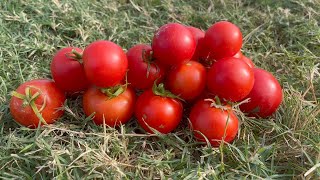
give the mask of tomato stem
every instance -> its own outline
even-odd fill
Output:
[[[145,63],[147,63],[147,70],[146,77],[148,78],[150,74],[151,65],[154,64],[156,65],[157,71],[159,71],[159,67],[154,63],[155,60],[153,56],[153,51],[149,50],[142,49],[142,58]]]
[[[107,88],[101,88],[100,91],[109,97],[109,99],[115,98],[116,97],[123,93],[126,89],[126,86],[128,85],[118,85],[113,87]]]
[[[147,63],[150,62],[154,61],[153,54],[154,53],[150,50],[148,50],[142,49],[142,57],[143,61]]]
[[[68,53],[65,54],[66,57],[77,61],[81,64],[83,64],[82,55],[83,54],[78,52],[74,49],[72,49],[72,51]]]
[[[162,84],[161,82],[158,86],[156,82],[157,80],[154,82],[153,88],[152,86],[152,90],[154,94],[159,96],[172,98],[182,100],[180,101],[184,101],[184,99],[183,99],[169,91],[165,89],[163,82]]]
[[[222,105],[222,104],[219,98],[218,98],[216,95],[215,100],[211,99],[204,99],[204,101],[211,102],[210,107],[213,107],[218,108],[224,110],[228,110],[228,107]]]
[[[27,87],[25,90],[25,95],[19,93],[15,91],[12,91],[11,95],[19,99],[23,100],[23,107],[30,106],[33,111],[40,121],[42,123],[46,125],[47,125],[47,123],[43,117],[41,113],[41,111],[45,108],[46,104],[46,100],[44,97],[44,102],[41,107],[42,108],[38,109],[35,103],[36,99],[42,94],[38,92],[34,93],[32,96],[30,87]]]
[[[35,102],[33,100],[30,104],[31,107],[34,112],[41,122],[42,123],[46,125],[47,125],[47,123],[40,112],[36,106]],[[43,108],[40,109],[43,110]]]
[[[110,98],[108,99],[111,99],[118,96],[124,92],[125,92],[127,88],[129,83],[128,84],[128,80],[127,76],[128,78],[127,74],[128,76],[128,72],[127,70],[125,77],[125,84],[107,88],[102,88],[99,90]]]

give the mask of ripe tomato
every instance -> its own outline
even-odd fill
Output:
[[[209,70],[207,76],[207,83],[208,89],[211,93],[216,94],[219,98],[234,102],[242,99],[247,96],[250,92],[253,86],[254,82],[254,74],[252,69],[246,63],[239,59],[231,57],[225,58],[218,61],[213,64],[213,65]]]
[[[66,98],[64,94],[56,85],[52,80],[46,79],[39,79],[26,82],[20,85],[13,94],[10,103],[10,111],[13,117],[18,123],[22,125],[31,128],[37,128],[40,122],[44,121],[48,124],[52,124],[59,118],[63,115],[64,111],[60,109],[63,105]],[[42,122],[41,125],[45,125]],[[35,95],[38,94],[38,96]]]
[[[170,66],[175,65],[182,63],[191,59],[195,51],[196,47],[196,43],[191,32],[184,26],[180,24],[176,23],[171,23],[161,26],[158,31],[154,35],[152,43],[152,48],[154,57],[162,64]]]
[[[182,119],[183,107],[182,103],[180,101],[173,98],[160,96],[154,94],[152,90],[146,90],[137,100],[135,110],[135,116],[138,122],[142,128],[146,131],[150,133],[155,133],[148,127],[150,127],[160,132],[165,134],[170,132],[174,130],[178,125]]]
[[[239,52],[234,55],[233,57],[240,59],[247,63],[251,68],[254,68],[254,64],[251,59],[250,59],[242,54],[240,50]]]
[[[153,61],[151,53],[151,46],[144,44],[139,44],[129,49],[127,53],[128,63],[128,82],[134,87],[138,89],[146,89],[151,88],[154,83],[155,80],[160,83],[164,75],[165,71],[164,67],[154,62],[151,61]]]
[[[208,51],[210,52],[214,59],[219,59],[227,57],[231,57],[235,55],[240,49],[242,45],[242,34],[239,28],[235,25],[227,21],[221,21],[214,24],[206,31],[204,39],[205,47],[207,47]]]
[[[205,67],[201,64],[195,61],[189,61],[172,68],[169,72],[166,82],[166,84],[169,90],[173,93],[177,95],[181,98],[185,100],[192,100],[194,99],[202,93],[206,85],[206,71]]]
[[[51,72],[53,79],[58,87],[65,92],[70,93],[75,93],[87,89],[89,85],[89,83],[86,77],[83,66],[80,62],[81,60],[79,56],[81,56],[82,50],[78,48],[72,47],[68,47],[60,50],[55,54],[51,63]],[[77,54],[72,53],[72,49],[73,50],[77,52]]]
[[[83,59],[85,72],[88,79],[91,83],[99,87],[111,87],[116,85],[120,83],[125,77],[128,66],[128,61],[126,55],[120,46],[112,42],[108,41],[100,40],[101,41],[96,41],[88,45],[85,49],[83,53]]]
[[[249,95],[245,97],[245,99],[250,98],[250,102],[240,105],[240,109],[244,112],[249,113],[249,116],[260,117],[264,118],[269,116],[273,114],[277,109],[281,103],[283,97],[282,90],[281,86],[277,80],[271,73],[259,68],[254,68],[254,76],[255,80],[254,85]]]
[[[204,100],[200,100],[192,107],[189,118],[194,132],[195,137],[199,140],[205,142],[203,135],[208,139],[212,146],[216,147],[220,145],[222,139],[223,140],[228,143],[234,140],[238,131],[238,119],[229,106],[225,106],[222,110],[222,108],[218,108],[211,105],[212,102]]]
[[[192,34],[196,42],[196,49],[191,60],[198,61],[199,61],[200,51],[200,50],[203,45],[203,40],[205,35],[204,31],[201,30],[197,28],[191,26],[187,26],[187,27]]]
[[[120,126],[118,125],[124,124],[129,121],[132,116],[134,109],[135,99],[135,94],[132,89],[128,87],[119,95],[115,97],[102,92],[103,90],[99,89],[96,87],[90,87],[85,93],[83,97],[83,108],[86,115],[89,116],[93,113],[95,113],[93,120],[95,124],[99,125],[103,124],[104,119],[105,120],[105,124],[111,127]],[[125,87],[120,87],[123,88]]]

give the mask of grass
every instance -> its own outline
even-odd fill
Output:
[[[5,1],[0,4],[0,161],[0,179],[150,179],[294,179],[316,179],[320,178],[320,59],[320,2],[316,0],[289,0],[283,1],[261,0],[235,0],[189,1],[157,0],[145,1],[141,0],[97,1],[63,0],[23,0],[19,1]],[[9,112],[8,103],[10,99],[10,92],[26,81],[37,78],[50,78],[49,66],[52,56],[57,49],[70,45],[83,48],[91,42],[100,39],[111,40],[126,49],[138,43],[150,43],[154,31],[163,24],[170,22],[178,22],[206,29],[213,23],[220,20],[228,20],[238,25],[244,34],[243,53],[252,58],[257,66],[270,71],[278,78],[284,90],[284,101],[276,114],[268,119],[250,119],[240,114],[241,125],[237,139],[231,144],[221,149],[200,145],[192,139],[192,134],[187,128],[186,118],[174,133],[164,136],[144,135],[133,118],[128,124],[116,129],[95,126],[81,111],[81,97],[67,102],[65,115],[59,122],[41,129],[31,130],[20,126],[14,122]]]

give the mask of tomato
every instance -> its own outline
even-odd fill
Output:
[[[128,81],[130,85],[138,89],[146,89],[151,88],[154,83],[155,80],[160,83],[164,75],[165,71],[164,67],[161,65],[154,62],[153,61],[151,53],[151,46],[144,44],[139,44],[129,49],[127,53],[128,63]]]
[[[93,119],[94,123],[98,125],[102,125],[105,120],[105,124],[111,127],[120,126],[118,125],[124,124],[129,121],[133,114],[135,101],[136,97],[135,98],[135,93],[131,88],[127,87],[128,88],[121,87],[119,88],[124,88],[122,93],[114,97],[110,94],[101,92],[104,90],[102,90],[96,87],[90,87],[85,93],[83,97],[83,108],[86,115],[89,116],[93,113],[95,113]]]
[[[138,122],[142,128],[146,131],[150,133],[154,133],[152,129],[148,128],[150,127],[160,132],[165,134],[170,132],[174,130],[179,124],[182,118],[183,110],[183,106],[180,101],[170,97],[165,97],[154,94],[152,90],[147,90],[141,94],[138,98],[136,103],[135,112],[135,116]]]
[[[63,105],[66,98],[64,94],[56,85],[52,80],[46,79],[38,79],[34,80],[28,81],[20,85],[14,92],[12,97],[10,101],[10,111],[15,121],[24,126],[31,128],[35,128],[39,125],[39,121],[42,122],[40,125],[45,125],[44,121],[48,124],[52,124],[59,118],[63,115],[64,111],[60,109]],[[37,93],[39,96],[35,97]]]
[[[169,90],[173,93],[177,95],[181,98],[185,100],[192,100],[194,99],[202,93],[206,85],[206,71],[205,67],[201,64],[195,61],[189,61],[174,67],[169,71],[168,76],[166,82],[166,84]]]
[[[206,31],[204,39],[205,46],[211,54],[212,55],[214,59],[219,59],[227,57],[231,57],[235,55],[240,49],[242,45],[242,34],[239,28],[235,25],[230,22],[226,21],[221,21],[214,24]]]
[[[187,27],[192,34],[196,42],[196,49],[191,60],[199,61],[200,51],[200,50],[203,45],[203,40],[205,35],[204,31],[201,30],[197,28],[191,26],[187,26]]]
[[[89,85],[89,83],[86,77],[83,66],[81,63],[81,60],[79,56],[81,56],[82,50],[79,48],[72,47],[68,47],[60,50],[55,54],[51,63],[51,72],[53,79],[58,87],[65,92],[70,93],[75,93],[87,89]],[[72,49],[73,50],[77,52],[76,54],[72,53]]]
[[[189,118],[191,123],[194,134],[196,139],[200,141],[205,142],[204,135],[208,139],[212,146],[216,147],[220,145],[222,139],[223,140],[229,143],[234,140],[237,134],[238,130],[238,119],[229,106],[224,106],[223,108],[219,108],[211,105],[212,102],[204,100],[200,100],[192,107]]]
[[[249,116],[260,117],[264,118],[269,116],[271,115],[277,110],[281,103],[283,98],[282,89],[279,83],[275,77],[269,72],[262,69],[256,68],[254,68],[254,76],[255,80],[253,88],[248,96],[247,95],[244,99],[250,98],[250,102],[240,105],[240,109],[244,112],[249,114]]]
[[[214,63],[212,67],[209,70],[207,74],[207,83],[208,89],[211,93],[216,94],[219,98],[224,99],[235,102],[240,100],[247,96],[250,92],[253,86],[254,82],[254,74],[252,69],[246,63],[239,59],[231,57],[225,58]]]
[[[240,59],[247,63],[251,68],[254,68],[254,64],[251,59],[245,56],[240,52],[242,51],[240,51],[233,56],[234,57]]]
[[[189,61],[192,57],[195,51],[196,47],[196,42],[191,32],[184,26],[180,24],[176,23],[171,23],[161,26],[155,34],[152,41],[152,47],[154,58],[156,58],[160,63],[168,66],[177,65],[186,61]]]
[[[109,41],[100,40],[92,43],[88,45],[85,49],[83,53],[83,59],[85,72],[88,79],[91,83],[99,87],[111,87],[119,84],[125,77],[128,66],[128,61],[126,55],[120,46],[114,43]]]

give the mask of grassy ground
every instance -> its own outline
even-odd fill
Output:
[[[111,178],[138,179],[142,178],[153,179],[165,178],[182,179],[236,179],[240,178],[259,179],[301,179],[306,178],[316,179],[320,177],[320,65],[320,2],[316,0],[287,0],[283,1],[261,0],[239,0],[193,1],[153,0],[149,1],[137,0],[102,1],[58,0],[17,0],[0,2],[0,178],[27,179],[78,179]],[[284,89],[284,100],[278,112],[271,118],[264,120],[255,120],[247,118],[240,114],[241,125],[238,137],[233,144],[217,150],[207,146],[200,146],[192,138],[192,134],[187,130],[186,119],[173,134],[158,137],[136,133],[141,131],[134,120],[117,130],[96,126],[82,114],[80,98],[68,102],[66,115],[56,124],[37,130],[31,130],[17,125],[10,115],[8,105],[10,91],[14,90],[20,83],[36,78],[50,77],[49,65],[52,55],[57,49],[70,45],[84,47],[94,40],[103,39],[112,40],[127,49],[137,43],[150,43],[154,31],[163,24],[170,22],[179,22],[205,29],[214,22],[223,19],[229,20],[240,26],[245,38],[243,49],[245,54],[252,58],[256,65],[272,72],[279,80]]]

